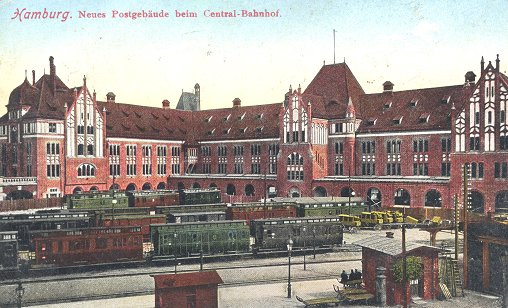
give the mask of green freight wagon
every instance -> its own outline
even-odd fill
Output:
[[[205,255],[216,255],[232,253],[248,252],[250,248],[250,239],[249,228],[246,221],[227,221],[205,222],[182,223],[156,224],[150,225],[150,229],[151,239],[154,249],[153,253],[154,257],[166,256],[170,257],[181,257],[198,256],[201,252]]]
[[[284,201],[296,203],[298,217],[312,217],[317,216],[321,217],[332,216],[337,216],[341,214],[356,215],[360,214],[361,212],[368,211],[368,207],[363,198],[359,197],[301,197],[299,198],[274,198],[275,201]]]
[[[183,205],[200,204],[204,204],[221,203],[221,194],[219,189],[213,188],[207,189],[188,189],[179,191],[180,197],[180,204]]]
[[[98,191],[96,192],[81,193],[77,193],[70,195],[66,196],[66,201],[69,209],[91,209],[116,208],[124,208],[129,207],[128,198],[124,192],[112,191]]]

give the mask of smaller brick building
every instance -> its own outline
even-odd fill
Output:
[[[362,247],[362,266],[363,278],[366,289],[372,294],[376,294],[376,268],[381,267],[386,268],[385,274],[386,278],[386,299],[388,305],[399,305],[403,303],[404,295],[411,292],[411,297],[419,297],[425,299],[435,299],[439,293],[438,274],[439,270],[438,263],[438,248],[411,242],[406,242],[406,255],[421,257],[423,265],[423,274],[422,278],[416,281],[411,281],[404,287],[402,283],[395,282],[392,269],[394,263],[402,257],[402,243],[401,239],[379,236],[377,235],[352,243]]]
[[[218,307],[218,284],[224,283],[216,271],[207,271],[203,272],[199,272],[176,274],[153,275],[155,282],[155,308],[186,308],[190,307],[195,308],[214,308]]]

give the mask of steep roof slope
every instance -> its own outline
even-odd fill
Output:
[[[326,65],[322,66],[320,70],[303,93],[305,102],[311,101],[313,113],[313,116],[326,119],[341,118],[345,118],[346,108],[350,98],[355,106],[360,101],[360,97],[366,93],[362,88],[346,63],[338,63],[340,64]]]

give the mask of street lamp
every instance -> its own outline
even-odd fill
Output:
[[[354,197],[355,196],[355,192],[351,189],[351,187],[348,188],[350,189],[349,198],[348,204],[349,210],[349,215],[351,215],[351,197]]]
[[[293,243],[292,239],[290,237],[287,242],[288,258],[288,293],[287,297],[290,298],[291,298],[291,258],[291,254]]]
[[[23,287],[21,282],[18,282],[18,285],[16,289],[15,289],[17,300],[17,307],[20,308],[22,307],[22,298],[24,294],[25,289]]]
[[[112,207],[112,223],[113,227],[115,224],[115,205],[117,202],[116,196],[115,196],[113,192]]]
[[[303,256],[304,258],[303,257],[304,263],[304,270],[306,270],[306,228],[304,225],[302,230],[303,232]]]

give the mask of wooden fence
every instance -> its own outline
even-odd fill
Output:
[[[0,201],[0,212],[3,212],[19,210],[25,210],[36,209],[61,207],[64,203],[63,198],[49,198],[45,199],[28,199],[8,200]]]

